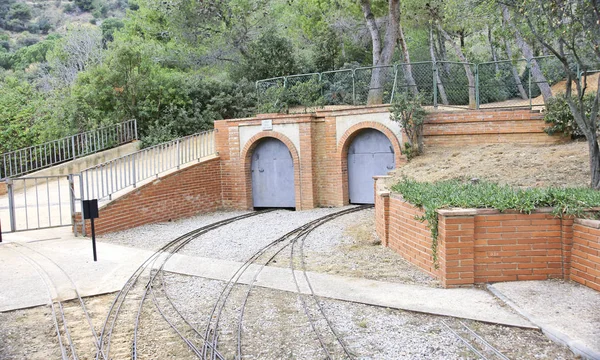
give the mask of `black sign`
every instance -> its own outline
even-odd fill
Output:
[[[96,199],[92,200],[84,200],[83,203],[83,218],[86,219],[91,219],[98,218],[99,216],[98,205],[98,201],[99,200]]]

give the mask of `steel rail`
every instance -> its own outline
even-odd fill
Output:
[[[311,283],[307,275],[303,249],[304,243],[306,238],[317,226],[315,226],[300,237],[295,238],[291,246],[290,257],[290,266],[298,294],[305,310],[305,313],[311,322],[311,326],[319,338],[321,338],[318,334],[315,323],[317,322],[310,316],[307,304],[300,290],[299,283],[295,274],[294,267],[294,247],[298,239],[302,238],[300,248],[300,254],[303,276],[310,291],[312,297],[323,318],[336,339],[342,348],[347,357],[351,359],[355,357],[349,350],[325,313],[323,308],[317,298]],[[372,207],[372,205],[364,205],[350,210],[349,212],[330,218],[318,225],[319,226],[340,216],[353,212],[361,211]],[[327,358],[332,358],[326,348],[325,344],[321,342],[322,347],[327,354]]]
[[[467,325],[464,322],[460,321],[460,323],[466,330],[467,331],[481,343],[488,348],[497,356],[501,359],[504,360],[510,360],[508,357],[503,354],[496,348],[478,334]]]
[[[60,326],[58,320],[57,312],[55,308],[55,302],[52,296],[50,289],[50,285],[47,279],[43,276],[41,267],[28,257],[21,252],[16,249],[12,249],[16,252],[27,262],[33,267],[46,286],[46,290],[48,295],[49,300],[49,304],[51,308],[52,316],[57,337],[59,346],[61,351],[62,359],[67,360],[69,359],[66,353],[65,347],[63,343],[60,331]]]
[[[83,300],[73,280],[60,265],[58,265],[55,261],[44,254],[30,247],[23,244],[14,244],[26,248],[29,250],[36,253],[45,258],[49,261],[61,271],[69,281],[76,296],[80,304],[89,327],[92,333],[95,340],[95,345],[97,350],[99,350],[99,340],[98,335],[94,328],[93,323]]]
[[[261,211],[256,213],[251,213],[238,216],[227,219],[199,228],[181,236],[165,244],[143,262],[134,272],[129,278],[121,290],[117,294],[110,307],[102,326],[102,330],[100,333],[100,349],[97,353],[95,359],[98,360],[102,351],[104,351],[107,357],[109,354],[112,336],[119,314],[128,294],[137,282],[150,263],[151,263],[164,252],[175,244],[201,231],[205,228],[221,224],[225,224],[262,213]]]
[[[293,230],[268,244],[260,249],[241,265],[231,277],[221,292],[217,300],[209,317],[209,321],[205,331],[205,341],[209,342],[207,338],[212,337],[212,348],[216,350],[218,347],[218,327],[221,315],[224,308],[233,288],[250,265],[254,264],[260,256],[261,256],[274,246],[284,241],[294,235],[301,236],[303,232],[309,230],[313,226],[317,227],[326,222],[343,215],[364,209],[362,208],[348,209],[316,219]],[[249,285],[249,289],[244,300],[238,323],[238,358],[241,358],[241,330],[244,310],[249,296],[257,277],[265,266],[269,263],[284,249],[291,244],[291,241],[275,252],[258,270]],[[207,346],[203,350],[203,358],[207,358]],[[213,317],[215,321],[214,327],[211,327]],[[212,357],[214,359],[214,351]]]
[[[291,231],[260,249],[241,265],[231,277],[221,292],[211,312],[205,333],[205,341],[207,341],[211,333],[212,335],[212,339],[211,341],[213,349],[217,350],[218,339],[217,341],[218,331],[218,326],[221,314],[229,296],[234,286],[249,266],[253,264],[256,260],[259,257],[272,247],[277,244],[283,241],[288,237],[300,231],[306,227],[320,220],[316,219],[302,226]],[[217,312],[214,329],[211,328],[211,321]],[[203,350],[203,358],[206,358],[207,346]],[[222,298],[224,303],[219,307]],[[214,353],[212,357],[214,360]]]
[[[460,321],[464,331],[465,331],[477,341],[470,341],[459,333],[459,332],[451,327],[446,321],[442,320],[442,324],[463,343],[472,351],[478,356],[482,359],[486,360],[490,359],[483,353],[488,349],[491,350],[494,355],[503,360],[510,360],[507,356],[503,354],[497,349],[469,327],[464,322]],[[478,342],[487,349],[479,350],[473,345]]]
[[[173,244],[174,248],[169,253],[165,259],[163,259],[161,264],[153,276],[151,276],[147,284],[138,309],[138,314],[136,322],[136,327],[134,331],[134,348],[135,350],[137,335],[137,328],[143,304],[147,295],[148,291],[152,292],[152,283],[158,274],[162,272],[164,267],[169,259],[176,253],[193,240],[206,233],[222,226],[232,223],[232,222],[261,214],[272,211],[273,210],[265,210],[265,211],[246,214],[237,217],[233,219],[227,219],[214,224],[211,224],[201,228],[201,231],[194,231],[194,234],[189,236],[186,234],[180,237],[182,239],[178,242]],[[151,268],[153,268],[158,258],[157,256],[152,263]],[[190,343],[187,338],[181,337],[186,343]],[[173,326],[173,329],[179,334],[181,333]],[[158,309],[159,313],[162,315],[161,309]],[[171,322],[165,318],[166,322],[169,323]],[[191,350],[195,351],[195,347]],[[186,320],[185,322],[189,324]],[[136,358],[135,354],[134,358]]]

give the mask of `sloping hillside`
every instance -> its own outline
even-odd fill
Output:
[[[426,148],[425,154],[414,159],[402,168],[396,170],[393,178],[388,183],[393,183],[405,176],[420,181],[426,181],[430,182],[458,178],[478,178],[519,187],[536,187],[557,186],[562,187],[589,186],[590,178],[588,147],[585,141],[556,145],[519,145],[507,144],[487,145],[453,148]]]

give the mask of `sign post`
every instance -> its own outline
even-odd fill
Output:
[[[99,217],[98,204],[98,199],[92,200],[83,200],[83,216],[84,220],[86,219],[90,219],[91,225],[92,240],[93,252],[93,257],[94,261],[97,261],[96,243],[95,234],[94,219]]]

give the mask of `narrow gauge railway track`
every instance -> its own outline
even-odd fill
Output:
[[[242,335],[244,311],[255,282],[260,272],[284,250],[292,244],[290,265],[298,293],[302,297],[299,283],[294,273],[293,260],[293,247],[299,239],[303,239],[312,231],[325,223],[342,216],[372,207],[372,205],[365,205],[339,211],[309,222],[293,230],[263,247],[238,268],[222,290],[210,314],[204,336],[205,342],[202,353],[202,358],[214,360],[223,356],[218,352],[219,336],[219,322],[224,309],[233,289],[247,269],[254,264],[259,265],[259,269],[255,273],[242,302],[237,329],[237,359],[242,359]],[[321,307],[318,300],[311,287],[306,272],[307,267],[303,266],[304,277],[310,288],[310,295],[319,308],[320,319],[326,323],[330,334],[333,338],[330,346],[326,341],[323,334],[317,328],[317,320],[310,312],[307,301],[303,300],[303,306],[312,328],[316,334],[328,360],[333,358],[329,347],[337,342],[342,348],[346,358],[355,358],[337,332]],[[262,258],[262,263],[258,263]]]
[[[234,222],[268,212],[273,210],[266,210],[237,216],[204,226],[181,236],[167,243],[142,263],[131,276],[123,287],[117,294],[102,325],[99,341],[99,348],[96,354],[96,360],[103,358],[110,359],[120,359],[130,357],[137,360],[138,352],[137,346],[141,311],[148,294],[152,288],[151,284],[156,279],[156,275],[161,272],[154,267],[162,268],[168,259],[190,242],[205,233]],[[175,309],[165,310],[159,306],[159,302],[155,301],[159,313],[170,327],[187,345],[193,353],[197,353],[197,347],[189,336],[197,332],[185,318]],[[168,314],[176,313],[182,321],[179,326],[186,326],[187,330],[180,330],[173,322]],[[118,345],[111,356],[111,344],[116,337]],[[172,302],[168,301],[164,306],[173,306]],[[143,278],[148,281],[139,281]]]
[[[442,324],[462,342],[467,348],[481,359],[486,360],[496,359],[505,360],[509,360],[509,358],[503,354],[497,349],[478,334],[466,324],[460,320],[458,325],[453,326],[442,319]]]
[[[99,339],[92,322],[91,318],[83,300],[79,293],[75,284],[70,276],[54,261],[40,252],[22,244],[14,243],[12,245],[14,251],[33,267],[46,286],[52,316],[58,344],[61,352],[62,360],[85,358],[91,358],[94,353],[78,353],[78,349],[90,349],[90,344],[99,351]],[[59,288],[58,284],[69,284],[72,288],[65,290]],[[79,331],[88,327],[90,331]],[[65,301],[72,298],[74,301]],[[104,354],[100,353],[104,360]]]

